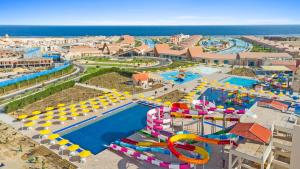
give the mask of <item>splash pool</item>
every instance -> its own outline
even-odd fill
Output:
[[[185,74],[185,78],[182,81],[177,78],[177,75],[181,72],[177,71],[173,71],[169,72],[166,72],[159,75],[162,76],[164,80],[168,81],[172,81],[176,83],[177,84],[183,84],[190,81],[200,78],[201,76],[198,74],[190,72],[182,72]]]
[[[221,81],[224,83],[228,82],[229,83],[233,85],[244,87],[248,88],[252,88],[254,84],[255,84],[259,81],[251,79],[250,79],[239,77],[231,77],[227,78]]]

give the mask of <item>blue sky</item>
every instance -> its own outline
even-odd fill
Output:
[[[300,0],[0,0],[0,25],[231,25],[284,24],[300,24]]]

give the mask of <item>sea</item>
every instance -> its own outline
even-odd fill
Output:
[[[64,37],[87,36],[103,36],[126,35],[124,34],[135,36],[169,36],[177,34],[187,34],[191,35],[198,34],[206,36],[228,36],[251,35],[261,35],[284,36],[300,36],[300,25],[259,25],[243,26],[239,25],[225,26],[162,26],[22,26],[0,25],[0,36],[3,36],[7,34],[10,36],[21,37],[43,37],[47,36],[54,37]]]

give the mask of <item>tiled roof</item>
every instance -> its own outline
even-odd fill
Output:
[[[195,46],[197,47],[192,47],[188,48],[188,51],[190,55],[192,58],[195,57],[196,57],[202,54],[203,52],[203,48],[199,46]]]
[[[174,50],[170,49],[170,48],[168,44],[158,44],[156,45],[155,46],[156,51],[158,54],[162,54],[171,55],[180,56],[185,55],[187,50],[186,49],[180,50]]]
[[[239,54],[242,59],[246,58],[244,59],[256,59],[273,58],[292,58],[292,56],[287,53],[277,53],[261,52],[243,52],[239,53]]]
[[[271,130],[268,129],[256,123],[237,123],[230,131],[229,133],[235,134],[242,137],[259,142],[264,143],[269,143],[272,134]]]
[[[147,73],[137,73],[139,74],[135,74],[132,76],[133,80],[138,81],[147,81],[149,78],[149,74]]]

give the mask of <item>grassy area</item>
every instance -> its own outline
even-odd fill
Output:
[[[178,90],[174,90],[176,91],[173,91],[169,93],[159,97],[160,98],[157,98],[162,100],[162,102],[168,101],[173,102],[177,102],[181,99],[186,95],[185,93]]]
[[[234,68],[233,70],[229,72],[229,74],[234,75],[243,76],[254,77],[256,76],[254,71],[252,69],[246,68]]]
[[[153,68],[146,68],[141,70],[150,71],[162,71],[170,69],[180,68],[180,67],[182,68],[192,66],[199,64],[199,62],[185,61],[173,61],[173,63],[165,67]]]
[[[135,47],[143,46],[142,45],[143,43],[139,40],[135,40]]]
[[[98,62],[107,62],[113,64],[113,63],[128,64],[146,63],[153,63],[157,61],[154,59],[139,58],[135,58],[128,60],[114,60],[109,58],[97,57],[90,57],[85,59],[88,60]]]
[[[274,52],[272,53],[276,52],[276,50],[269,48],[261,46],[262,45],[253,44],[253,46],[251,52]]]
[[[131,75],[129,74],[125,74],[118,72],[110,72],[112,73],[107,73],[97,76],[94,77],[86,81],[85,83],[95,86],[104,87],[104,88],[113,89],[113,88],[118,90],[122,92],[127,91],[131,93],[137,93],[144,92],[156,89],[161,87],[164,85],[160,84],[154,85],[152,88],[148,89],[143,89],[138,87],[134,87],[132,84]]]

